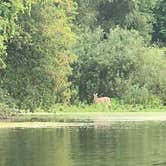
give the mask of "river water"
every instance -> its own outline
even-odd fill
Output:
[[[9,129],[0,129],[0,166],[166,166],[166,122],[117,122],[105,125],[101,124],[87,125],[89,124],[66,127],[50,128],[29,128],[23,129],[19,128]]]

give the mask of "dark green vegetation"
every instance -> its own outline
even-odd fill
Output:
[[[23,109],[31,111],[38,110],[59,110],[59,108],[85,108],[82,103],[91,104],[93,100],[93,93],[98,93],[102,96],[110,96],[113,100],[113,104],[118,105],[115,109],[113,105],[112,110],[125,110],[129,111],[140,110],[150,109],[163,110],[166,103],[166,26],[166,2],[163,0],[155,0],[151,1],[147,0],[31,0],[27,1],[17,0],[12,1],[8,0],[1,0],[0,3],[0,110],[13,108],[18,109]],[[72,104],[77,106],[69,107],[62,104]],[[61,102],[61,106],[56,105]]]
[[[124,165],[129,166],[138,166],[157,165],[164,166],[165,162],[166,144],[165,140],[166,134],[166,126],[165,122],[161,123],[158,122],[154,123],[148,122],[138,123],[120,122],[116,123],[112,123],[104,125],[98,123],[97,125],[84,124],[84,126],[50,128],[26,129],[0,129],[0,166],[51,166],[55,165],[62,166],[111,166],[120,166]]]

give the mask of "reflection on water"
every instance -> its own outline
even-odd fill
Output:
[[[128,122],[118,123],[118,122],[108,126],[99,126],[70,127],[66,127],[50,129],[0,129],[0,166],[152,166],[159,165],[163,166],[166,165],[166,124],[157,122],[140,122],[134,123]]]

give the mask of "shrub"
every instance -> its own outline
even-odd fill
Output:
[[[111,29],[109,34],[107,34],[107,38],[104,38],[104,34],[103,30],[99,28],[92,32],[88,31],[84,32],[80,37],[75,47],[75,51],[78,56],[78,61],[73,66],[74,70],[73,75],[72,82],[75,87],[78,87],[78,94],[81,101],[91,103],[93,98],[93,93],[98,93],[102,96],[107,96],[121,99],[125,97],[125,102],[132,104],[144,104],[148,103],[152,95],[159,97],[166,104],[166,76],[166,59],[164,55],[164,49],[159,48],[155,46],[149,47],[145,44],[143,39],[137,31],[131,30],[131,31],[117,27],[116,29]]]

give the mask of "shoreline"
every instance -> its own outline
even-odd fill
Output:
[[[84,113],[80,112],[74,113],[68,112],[62,113],[23,113],[19,114],[20,116],[14,121],[6,120],[0,121],[0,129],[5,128],[47,128],[68,127],[76,127],[81,126],[79,127],[88,126],[96,126],[105,125],[107,126],[113,123],[130,122],[166,122],[166,112],[123,112],[125,113],[119,112],[110,112],[106,113],[106,112]]]

